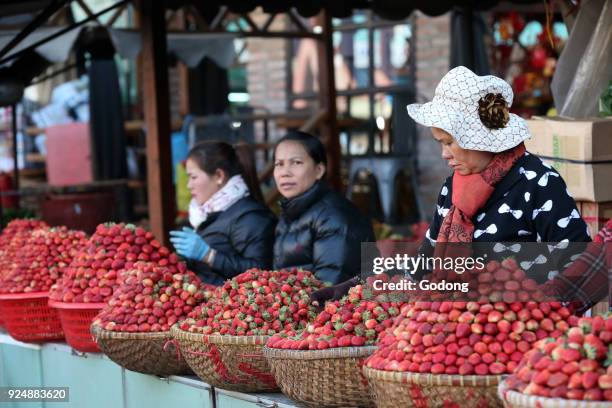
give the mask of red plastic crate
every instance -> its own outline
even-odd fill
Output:
[[[65,334],[66,341],[73,349],[83,352],[100,352],[100,351],[90,331],[90,327],[95,317],[106,304],[104,303],[66,303],[49,300],[49,305],[58,311],[62,326]]]
[[[64,339],[64,334],[57,310],[48,306],[48,292],[34,292],[32,293],[6,294],[0,295],[0,313],[3,317],[4,326],[9,334],[15,339],[24,342],[31,342],[38,343]]]

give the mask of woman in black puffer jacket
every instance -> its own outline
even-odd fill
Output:
[[[188,187],[191,191],[192,197],[189,212],[190,223],[195,230],[188,228],[171,232],[171,240],[179,254],[187,259],[189,268],[198,274],[203,281],[215,285],[222,285],[225,280],[233,277],[251,268],[270,269],[272,262],[272,250],[276,220],[273,214],[264,204],[251,155],[247,146],[239,146],[235,149],[227,143],[214,141],[197,144],[189,153],[186,166],[189,177]]]
[[[284,137],[277,142],[274,154],[275,165],[274,174],[275,181],[281,195],[281,216],[277,226],[274,248],[274,269],[297,267],[311,271],[323,282],[337,283],[360,274],[360,258],[361,242],[375,242],[371,224],[348,199],[329,188],[322,179],[326,169],[326,153],[323,145],[319,139],[309,134],[301,132],[294,132]]]

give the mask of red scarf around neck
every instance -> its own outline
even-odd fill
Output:
[[[526,150],[524,144],[522,143],[512,149],[496,154],[488,165],[482,172],[465,176],[454,172],[452,183],[452,204],[441,225],[437,239],[437,243],[453,242],[472,242],[475,228],[472,220],[478,210],[482,208],[493,192],[496,184],[506,176],[516,161],[524,155]]]

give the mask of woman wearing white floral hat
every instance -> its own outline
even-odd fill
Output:
[[[424,104],[412,104],[407,107],[408,113],[417,123],[431,128],[434,139],[441,145],[442,157],[454,171],[446,181],[440,192],[434,217],[426,236],[424,245],[434,247],[437,242],[559,242],[565,240],[572,242],[590,242],[585,222],[581,218],[561,176],[536,156],[528,153],[523,143],[530,135],[525,120],[508,112],[514,98],[510,84],[494,76],[478,76],[468,69],[461,66],[450,70],[437,86],[433,100]]]
[[[434,139],[441,145],[442,157],[453,170],[441,189],[432,221],[420,250],[422,255],[451,256],[457,248],[436,243],[484,242],[490,243],[527,242],[591,242],[587,229],[560,175],[536,156],[528,153],[523,142],[530,137],[526,122],[516,115],[508,113],[514,96],[510,84],[494,76],[478,76],[464,66],[450,70],[437,86],[433,100],[424,104],[412,104],[407,107],[408,113],[417,123],[431,128]],[[319,301],[340,298],[355,282],[348,281],[338,285],[324,289],[312,295]],[[547,265],[535,265],[527,274],[541,282],[552,278]],[[499,253],[499,257],[516,256],[511,244]],[[561,267],[570,262],[570,255],[555,258],[555,264]],[[425,271],[418,271],[415,277],[420,278]]]

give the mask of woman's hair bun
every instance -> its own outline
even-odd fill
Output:
[[[491,129],[499,129],[505,127],[509,120],[509,112],[505,98],[499,93],[496,94],[490,93],[482,97],[478,102],[478,111],[481,122],[487,127]]]

